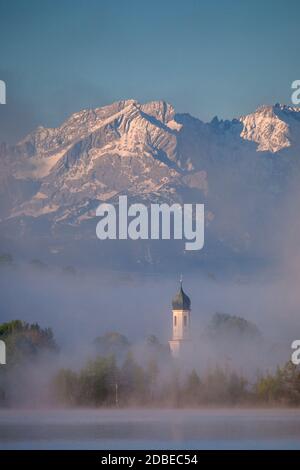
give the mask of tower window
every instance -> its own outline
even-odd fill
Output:
[[[174,319],[174,325],[176,328],[177,322],[177,318],[175,314]]]
[[[184,327],[188,326],[187,325],[187,317],[188,316],[184,315]]]

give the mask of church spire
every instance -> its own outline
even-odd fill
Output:
[[[188,296],[184,291],[182,286],[183,282],[183,277],[181,274],[180,279],[180,286],[179,290],[172,300],[172,306],[173,310],[190,310],[191,304],[190,298]]]
[[[172,300],[172,317],[173,321],[172,334],[172,338],[169,342],[170,349],[174,357],[179,355],[183,345],[187,343],[190,339],[190,321],[191,305],[191,301],[187,294],[183,290],[182,284],[183,282],[183,277],[181,273],[180,280],[180,286],[179,290]]]

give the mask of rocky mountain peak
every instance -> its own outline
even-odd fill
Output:
[[[293,114],[298,112],[292,108],[278,104],[274,106],[269,106],[265,105],[260,107],[253,113],[241,117],[240,120],[243,125],[243,129],[241,133],[242,138],[258,143],[257,151],[266,151],[274,153],[291,146],[290,117]]]
[[[102,201],[113,201],[121,194],[126,194],[131,198],[146,201],[181,201],[187,198],[204,200],[218,193],[221,200],[226,192],[226,181],[240,188],[247,181],[253,189],[262,186],[280,188],[287,166],[281,165],[273,166],[285,159],[270,159],[270,153],[285,154],[289,148],[289,155],[293,157],[300,147],[300,109],[281,105],[259,107],[254,113],[231,120],[220,120],[216,117],[208,124],[187,114],[176,114],[172,105],[162,100],[153,101],[143,104],[133,99],[119,101],[99,108],[82,110],[71,115],[61,126],[54,128],[39,127],[16,145],[11,165],[6,154],[5,179],[12,189],[10,200],[5,206],[5,214],[11,219],[26,218],[31,219],[46,218],[53,229],[62,224],[77,226],[95,216],[94,209]],[[6,200],[8,192],[7,185],[3,184]]]

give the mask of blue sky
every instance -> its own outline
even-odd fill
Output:
[[[143,102],[155,99],[163,99],[173,104],[178,112],[188,112],[204,120],[209,120],[216,115],[223,118],[230,118],[253,111],[260,104],[280,102],[290,104],[291,82],[300,78],[299,32],[300,28],[300,2],[296,0],[197,0],[106,1],[100,0],[0,0],[0,79],[5,79],[7,86],[7,105],[0,107],[0,140],[17,138],[37,125],[54,126],[59,124],[71,113],[87,107],[97,107],[123,98],[134,98]]]

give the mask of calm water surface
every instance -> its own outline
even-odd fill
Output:
[[[231,410],[148,410],[143,409],[111,410],[81,410],[0,410],[0,449],[7,449],[138,449],[300,449],[300,410],[243,410],[239,409]]]

